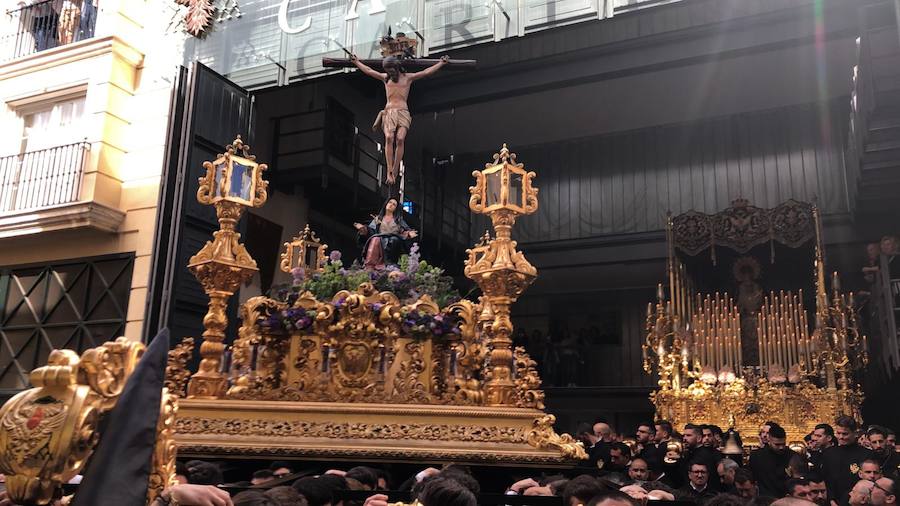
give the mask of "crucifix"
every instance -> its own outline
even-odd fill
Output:
[[[445,56],[438,59],[420,59],[415,57],[415,51],[418,41],[399,32],[394,38],[389,34],[380,40],[382,60],[361,60],[342,46],[341,48],[349,55],[348,59],[323,58],[323,67],[349,67],[354,66],[367,75],[384,82],[386,96],[386,105],[376,118],[373,130],[381,129],[385,138],[385,154],[387,169],[387,181],[391,186],[395,182],[405,148],[405,139],[412,123],[407,101],[412,83],[417,80],[431,76],[445,66],[450,69],[471,70],[475,68],[476,60],[452,60]]]

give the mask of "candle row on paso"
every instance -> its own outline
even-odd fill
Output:
[[[688,315],[692,315],[695,310],[693,298],[689,294],[693,292],[693,284],[687,275],[684,265],[676,260],[670,272],[670,283],[671,301],[674,314],[679,315],[683,320],[687,319]]]
[[[778,364],[786,374],[791,366],[803,362],[808,371],[812,363],[813,351],[809,336],[806,312],[803,305],[803,295],[801,289],[799,294],[793,294],[789,291],[771,292],[765,299],[758,317],[757,327],[760,364],[767,372],[772,365]]]
[[[709,366],[718,372],[726,365],[730,366],[733,372],[739,377],[743,361],[741,346],[740,314],[733,300],[727,293],[723,294],[717,293],[713,296],[709,295],[704,299],[697,295],[697,309],[693,315],[692,322],[693,341],[691,345],[693,357],[704,367]]]

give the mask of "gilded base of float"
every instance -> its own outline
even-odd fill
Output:
[[[255,401],[180,399],[175,436],[180,457],[216,457],[369,460],[404,462],[454,462],[490,465],[516,465],[571,466],[585,454],[582,446],[567,435],[559,436],[552,429],[554,417],[536,409],[472,406],[410,405],[316,402]]]
[[[696,381],[686,388],[678,389],[661,389],[651,394],[651,400],[656,407],[657,416],[672,422],[675,427],[682,428],[686,423],[705,424],[714,424],[724,428],[733,427],[743,435],[745,445],[753,445],[755,441],[754,435],[766,421],[776,421],[785,428],[788,443],[802,442],[804,436],[813,431],[816,425],[825,421],[832,421],[837,417],[844,414],[859,418],[859,410],[863,397],[857,389],[819,387],[806,380],[794,385],[776,385],[763,381],[751,388],[741,380],[726,386],[712,386]]]

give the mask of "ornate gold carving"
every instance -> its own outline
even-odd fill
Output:
[[[355,292],[341,291],[328,303],[319,301],[309,292],[301,294],[292,306],[314,316],[313,325],[289,335],[266,326],[266,317],[273,312],[293,309],[261,296],[250,300],[240,310],[243,322],[232,350],[237,375],[227,397],[235,399],[276,399],[318,401],[340,401],[350,399],[363,402],[432,403],[449,402],[453,395],[448,386],[456,384],[450,370],[451,353],[463,353],[462,372],[470,379],[477,371],[478,342],[471,302],[462,302],[445,310],[445,315],[460,318],[461,335],[446,335],[446,342],[421,341],[405,334],[401,327],[402,315],[414,311],[420,314],[441,314],[440,307],[428,296],[423,296],[411,305],[403,306],[392,292],[379,292],[369,283],[363,283]],[[252,345],[259,345],[259,358],[252,379],[242,366]]]
[[[144,349],[141,343],[120,339],[86,351],[81,358],[71,350],[53,350],[46,366],[31,371],[30,380],[35,387],[18,394],[0,408],[0,471],[6,475],[6,485],[12,501],[21,504],[48,504],[59,486],[76,475],[92,452],[98,438],[97,427],[100,418],[113,407]]]
[[[312,446],[304,447],[251,447],[223,442],[214,444],[195,443],[181,446],[182,453],[194,455],[215,455],[248,457],[255,456],[268,457],[298,457],[324,459],[341,458],[366,459],[392,461],[440,461],[531,465],[552,464],[564,464],[571,465],[574,458],[554,453],[495,453],[473,450],[459,450],[451,449],[434,450],[420,447],[410,448],[356,448]]]
[[[232,361],[231,368],[239,372],[246,372],[250,366],[251,354],[251,347],[262,342],[262,335],[258,323],[261,318],[271,313],[282,310],[285,305],[263,296],[249,298],[240,308],[238,316],[242,323],[238,330],[238,336],[231,347],[232,353]]]
[[[544,392],[540,389],[541,381],[536,368],[536,362],[532,360],[523,347],[516,347],[514,350],[515,364],[515,380],[517,396],[516,406],[521,407],[532,408],[541,410],[544,409]]]
[[[225,146],[225,153],[219,154],[216,160],[212,162],[207,161],[202,164],[207,173],[199,178],[200,185],[198,189],[197,198],[201,204],[213,205],[222,200],[227,200],[239,203],[245,206],[260,207],[266,203],[268,182],[262,178],[262,173],[267,169],[267,165],[255,163],[256,157],[250,153],[250,146],[243,143],[241,136],[237,135],[235,140],[230,144]],[[230,187],[232,177],[235,173],[233,169],[234,165],[238,165],[242,168],[251,169],[252,173],[246,177],[246,181],[249,185],[249,194],[234,195]],[[241,188],[242,193],[245,187],[242,183]],[[216,173],[220,170],[225,173]],[[246,175],[241,172],[239,176]]]
[[[494,155],[494,164],[488,163],[483,171],[473,171],[477,183],[471,188],[470,208],[473,212],[490,215],[496,237],[487,243],[467,252],[469,257],[464,270],[465,275],[478,284],[491,306],[495,318],[486,328],[489,341],[491,370],[487,372],[484,390],[487,404],[500,405],[516,403],[515,385],[512,378],[513,355],[511,348],[512,323],[509,316],[510,306],[533,281],[538,271],[516,249],[516,242],[511,240],[511,230],[518,215],[534,213],[537,209],[537,189],[532,187],[531,181],[535,176],[535,172],[526,172],[521,164],[516,163],[516,156],[504,145],[500,152]]]
[[[291,242],[284,242],[283,249],[280,259],[280,269],[284,272],[290,272],[295,268],[300,267],[310,274],[323,269],[326,261],[327,244],[323,244],[307,224],[304,229],[299,235],[294,237]]]
[[[406,403],[428,403],[430,399],[426,387],[422,382],[420,376],[425,370],[425,366],[423,356],[422,343],[414,341],[409,341],[403,346],[404,350],[408,355],[408,359],[401,362],[397,377],[391,395],[392,401]]]
[[[177,420],[177,433],[182,434],[216,434],[244,436],[303,437],[314,438],[390,440],[407,439],[432,441],[443,440],[494,443],[522,443],[526,441],[525,430],[509,427],[473,425],[409,423],[368,424],[360,423],[295,421],[250,419],[215,419],[191,417],[182,417]]]
[[[852,378],[866,367],[866,338],[859,333],[852,296],[841,294],[839,279],[834,275],[831,298],[827,291],[819,209],[809,204],[789,201],[770,211],[752,207],[745,201],[736,201],[733,207],[709,219],[692,212],[672,219],[667,228],[669,247],[668,269],[669,281],[668,299],[662,285],[658,287],[657,304],[648,308],[643,354],[645,371],[659,375],[659,389],[650,396],[660,417],[681,424],[689,421],[735,427],[741,431],[753,431],[767,419],[783,420],[790,441],[798,441],[814,427],[816,420],[831,419],[843,413],[858,417],[862,394]],[[780,291],[765,298],[755,283],[759,267],[754,261],[739,260],[734,267],[742,293],[735,305],[728,295],[703,296],[689,292],[690,281],[677,258],[676,247],[690,254],[715,242],[742,251],[771,239],[793,247],[809,239],[815,234],[814,281],[816,292],[815,326],[811,335],[802,294]],[[754,332],[741,332],[743,322],[752,323]],[[746,350],[755,351],[753,359],[745,362]]]
[[[177,397],[164,388],[162,393],[160,411],[157,427],[157,434],[151,466],[151,473],[149,477],[147,503],[151,504],[162,491],[167,487],[177,484],[175,477],[176,469],[177,446],[174,438],[175,434],[175,424],[177,413]]]
[[[451,344],[452,359],[456,362],[451,367],[450,373],[453,379],[455,390],[453,399],[456,403],[478,405],[483,403],[484,398],[479,378],[485,358],[485,349],[480,338],[481,333],[478,327],[478,316],[481,312],[479,307],[470,301],[464,300],[450,306],[448,311],[460,318],[460,339]]]
[[[143,354],[145,348],[124,337],[120,337],[114,341],[105,343],[104,345],[86,350],[81,357],[78,370],[78,382],[90,386],[93,392],[100,396],[100,403],[99,408],[103,413],[113,408],[125,385],[127,378],[122,371],[127,371],[129,376]]]
[[[587,459],[587,455],[581,442],[577,441],[568,434],[559,435],[553,430],[553,426],[556,420],[554,415],[544,415],[535,419],[532,428],[527,435],[528,443],[539,449],[552,448],[559,450],[565,458],[581,460]]]
[[[194,345],[194,339],[191,337],[186,337],[168,352],[165,385],[169,392],[177,396],[185,396],[187,383],[190,377],[190,372],[187,368],[188,363],[193,355]]]
[[[409,405],[353,403],[311,403],[261,402],[255,405],[234,401],[184,400],[180,406],[177,434],[180,454],[185,457],[199,454],[225,456],[238,452],[244,455],[293,456],[307,458],[365,458],[413,460],[432,459],[488,463],[572,463],[572,459],[551,445],[539,449],[529,442],[528,436],[540,411],[511,407],[472,407],[453,405]],[[550,441],[557,441],[550,428],[542,433]]]
[[[296,355],[293,363],[294,367],[299,373],[297,381],[297,388],[302,391],[312,387],[313,377],[310,371],[318,371],[320,367],[320,360],[315,358],[314,354],[317,349],[317,345],[315,340],[304,337],[299,337],[299,351]]]
[[[200,178],[197,198],[200,203],[215,206],[220,228],[199,252],[191,258],[188,267],[202,285],[209,298],[208,311],[203,320],[204,325],[203,340],[200,346],[201,363],[199,369],[192,377],[188,385],[188,397],[218,398],[225,394],[227,379],[221,371],[227,317],[225,313],[228,300],[244,281],[248,280],[257,269],[256,263],[239,240],[241,235],[234,230],[245,206],[261,207],[267,199],[267,182],[261,178],[267,166],[263,164],[257,164],[239,135],[214,162],[203,162],[207,173]]]

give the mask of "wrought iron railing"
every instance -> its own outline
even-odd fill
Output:
[[[89,143],[81,142],[37,151],[27,152],[0,158],[0,212],[20,211],[39,208],[78,201],[80,196],[84,167],[90,147]]]
[[[97,0],[42,0],[6,12],[6,19],[0,31],[0,61],[5,61],[86,39],[93,37],[97,14]]]

